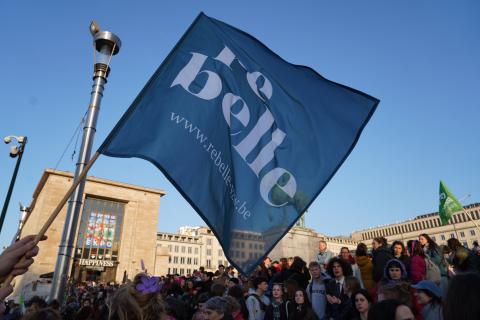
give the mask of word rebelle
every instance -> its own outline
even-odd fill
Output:
[[[255,159],[251,162],[247,162],[247,157],[260,142],[261,138],[274,126],[275,121],[271,112],[265,107],[265,112],[258,118],[256,123],[244,139],[233,146],[240,156],[260,180],[260,194],[264,201],[272,206],[280,207],[285,205],[289,202],[277,203],[268,196],[275,186],[286,193],[290,198],[294,197],[297,187],[295,178],[287,169],[277,167],[260,176],[261,170],[274,159],[275,149],[282,143],[287,135],[277,127],[271,134],[271,141],[264,145]],[[200,53],[192,52],[192,57],[185,67],[180,71],[172,83],[171,87],[179,85],[189,93],[203,100],[212,100],[217,98],[222,91],[222,80],[218,74],[209,70],[201,70],[208,57]],[[231,128],[230,117],[235,117],[241,124],[243,129],[247,127],[251,120],[249,107],[243,98],[233,93],[226,93],[222,100],[222,110],[226,122]],[[257,97],[263,101],[269,100],[274,92],[271,82],[259,71],[250,72],[246,71],[246,81]],[[213,59],[222,62],[230,69],[234,59],[244,66],[226,45],[219,54]],[[192,92],[189,87],[199,74],[204,74],[208,77],[203,87],[198,93]],[[233,105],[241,102],[241,109],[235,114],[232,109]],[[259,87],[257,80],[263,79],[263,85]],[[241,130],[230,134],[235,135],[243,131]],[[278,183],[282,177],[282,186]]]

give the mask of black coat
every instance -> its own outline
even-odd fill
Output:
[[[334,278],[326,284],[326,294],[331,296],[335,296],[341,300],[341,304],[331,304],[327,302],[326,313],[326,318],[329,319],[331,318],[337,320],[341,320],[345,319],[347,315],[351,313],[351,301],[347,294],[343,292],[339,294],[337,284]]]
[[[372,258],[373,270],[373,280],[378,283],[382,278],[384,274],[384,269],[388,261],[392,259],[393,257],[392,253],[391,252],[387,246],[383,245],[376,250],[372,251],[373,259]]]

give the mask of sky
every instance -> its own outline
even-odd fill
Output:
[[[438,211],[439,179],[443,180],[458,199],[468,195],[463,204],[480,202],[479,93],[480,55],[480,2],[474,0],[453,2],[441,0],[391,2],[379,1],[237,1],[0,1],[0,71],[0,138],[11,134],[27,136],[28,141],[1,235],[0,248],[10,243],[18,225],[18,203],[29,204],[38,181],[46,168],[74,171],[81,135],[72,161],[76,140],[75,131],[88,107],[92,82],[93,58],[92,39],[88,28],[91,20],[96,20],[102,28],[118,35],[122,41],[120,53],[112,59],[110,76],[106,85],[98,121],[94,145],[95,151],[200,11],[250,33],[287,61],[311,67],[328,79],[360,90],[381,100],[377,110],[366,127],[356,147],[331,181],[311,206],[306,216],[307,226],[327,235],[349,235],[352,231],[413,218],[417,215]],[[120,159],[101,156],[89,175],[165,190],[167,195],[162,198],[159,214],[158,230],[175,233],[182,225],[203,225],[202,220],[161,173],[151,163],[138,159]],[[9,146],[2,144],[0,148],[0,204],[4,201],[16,160],[9,157]]]

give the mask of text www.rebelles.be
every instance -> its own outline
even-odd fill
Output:
[[[185,129],[190,134],[194,135],[196,141],[203,146],[204,150],[209,154],[212,161],[219,171],[229,191],[230,197],[234,203],[235,209],[246,221],[251,216],[251,212],[247,209],[246,202],[238,199],[232,180],[230,173],[231,169],[229,165],[224,163],[221,156],[221,151],[216,150],[212,144],[213,143],[208,142],[208,137],[203,134],[199,128],[195,126],[188,120],[173,112],[171,112],[171,121]]]

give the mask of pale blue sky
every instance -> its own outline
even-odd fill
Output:
[[[255,36],[287,61],[312,67],[326,78],[352,87],[379,98],[381,102],[353,152],[311,207],[306,217],[307,225],[329,235],[347,234],[356,229],[398,221],[437,210],[439,178],[460,198],[467,193],[473,195],[463,203],[480,202],[479,137],[480,104],[479,100],[480,48],[480,1],[427,1],[305,1],[296,3],[284,1],[170,1],[4,1],[0,2],[1,75],[0,80],[0,137],[11,134],[28,136],[29,140],[0,240],[0,247],[9,242],[17,226],[19,200],[28,205],[43,169],[55,166],[87,107],[90,93],[93,56],[88,28],[91,19],[96,19],[101,27],[120,35],[123,45],[120,54],[114,58],[99,117],[95,148],[100,144],[177,41],[200,11],[237,27]],[[167,194],[161,204],[158,230],[174,232],[182,225],[202,224],[201,220],[189,205],[153,165],[143,160],[101,157],[91,171],[91,175],[165,190]],[[2,145],[0,149],[0,201],[2,205],[15,163],[8,155],[8,146]],[[74,171],[73,144],[57,169]]]

